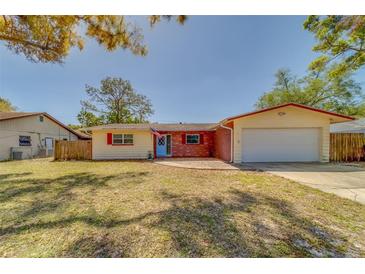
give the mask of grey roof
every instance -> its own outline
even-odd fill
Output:
[[[335,133],[341,133],[339,132],[346,133],[365,133],[365,118],[361,118],[363,119],[354,120],[354,121],[340,123],[330,125],[330,132]]]
[[[164,131],[210,131],[215,130],[215,127],[219,124],[213,123],[178,123],[174,124],[153,124],[152,127],[157,130]]]
[[[148,123],[141,124],[110,124],[91,127],[84,129],[89,131],[98,130],[102,130],[115,129],[124,130],[122,129],[129,130],[127,129],[136,130],[149,130],[152,128],[158,131],[213,131],[217,125],[216,123],[176,123],[172,124]]]
[[[45,116],[57,124],[69,131],[77,136],[82,139],[87,138],[84,134],[81,134],[77,132],[71,128],[65,125],[47,113],[45,112],[0,112],[0,121],[10,120],[11,119],[15,119],[33,116],[38,115],[43,115]]]
[[[41,112],[0,112],[0,121],[3,120],[13,119],[17,118],[26,117],[30,116],[44,114]]]
[[[85,132],[81,129],[76,129],[78,130],[73,130],[78,134],[80,138],[85,139],[91,139],[91,135],[89,133]]]
[[[150,130],[151,126],[151,124],[143,123],[139,124],[109,124],[97,126],[89,127],[84,129],[90,131],[97,130],[118,129],[124,129],[143,130]]]

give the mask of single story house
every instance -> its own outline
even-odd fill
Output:
[[[86,139],[90,138],[73,130],[56,119],[47,113],[43,112],[0,112],[0,160],[6,160],[20,157],[20,153],[22,159],[40,156],[49,156],[53,154],[54,140],[71,140]]]
[[[347,122],[345,122],[336,124],[332,124],[330,128],[330,132],[333,133],[361,133],[365,134],[365,118],[364,118],[356,120]]]
[[[329,162],[329,156],[330,124],[354,120],[351,117],[294,103],[289,103],[283,105],[234,116],[213,124],[161,124],[157,123],[145,124],[111,124],[88,128],[92,136],[92,156],[94,160],[113,159],[140,159],[170,157],[216,157],[226,161],[237,163],[246,162]]]

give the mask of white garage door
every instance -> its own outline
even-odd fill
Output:
[[[242,162],[304,162],[319,161],[320,149],[320,137],[318,128],[299,128],[297,129],[242,129],[241,141],[242,143]]]

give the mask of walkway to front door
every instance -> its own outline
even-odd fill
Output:
[[[184,168],[195,169],[219,170],[237,170],[241,169],[241,167],[228,163],[216,158],[169,158],[167,159],[158,159],[154,161],[155,163],[168,166]]]
[[[157,157],[167,157],[171,156],[171,135],[169,134],[163,134],[158,137],[156,135],[156,153]]]

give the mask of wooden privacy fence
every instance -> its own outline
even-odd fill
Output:
[[[365,156],[365,135],[360,133],[330,133],[330,160],[333,161],[343,162],[354,161],[358,161],[362,160]]]
[[[55,145],[54,159],[57,160],[91,160],[92,158],[92,144],[90,140],[85,141],[85,140],[72,141],[68,141],[56,140]]]

